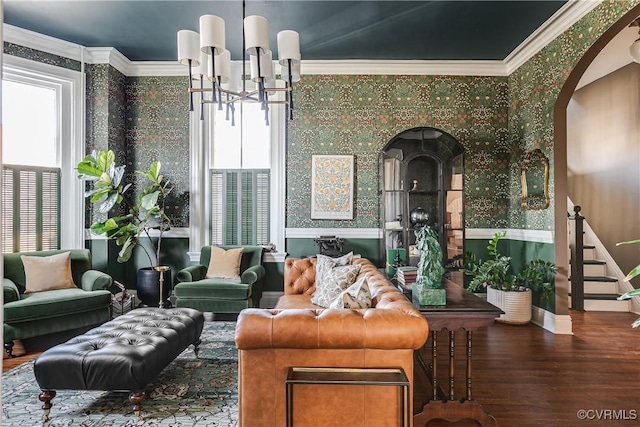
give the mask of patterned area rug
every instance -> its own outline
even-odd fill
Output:
[[[134,416],[128,398],[128,393],[93,391],[78,391],[60,390],[54,399],[49,422],[42,423],[43,412],[38,397],[40,390],[33,374],[33,360],[2,374],[2,420],[0,424],[4,427],[49,426],[170,426],[174,427],[193,426],[205,426],[228,427],[237,425],[237,352],[234,340],[235,322],[217,322],[206,322],[201,338],[199,358],[195,358],[192,345],[183,352],[148,385],[145,391],[147,396],[143,403],[143,420],[139,421]]]

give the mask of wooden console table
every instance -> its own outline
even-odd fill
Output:
[[[486,412],[472,397],[472,331],[493,324],[496,317],[503,313],[500,309],[464,289],[460,285],[443,278],[443,287],[446,291],[446,306],[420,306],[415,298],[413,302],[428,322],[431,333],[431,349],[432,359],[429,365],[423,359],[420,352],[416,352],[416,359],[431,381],[432,391],[431,398],[413,418],[414,427],[423,427],[433,419],[441,419],[451,422],[467,419],[474,420],[484,427],[490,426],[497,427],[497,423],[494,417]],[[455,351],[455,333],[459,330],[466,330],[466,392],[464,398],[456,400],[455,395],[455,365],[454,361]],[[438,383],[438,360],[437,353],[439,332],[446,329],[449,333],[449,382],[448,393],[444,393]]]

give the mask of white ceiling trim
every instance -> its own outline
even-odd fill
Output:
[[[7,24],[2,25],[4,41],[64,57],[79,61],[81,61],[82,55],[82,46],[63,40],[55,38],[31,31]]]
[[[402,60],[397,61],[351,60],[330,61],[312,60],[302,60],[302,74],[342,75],[349,74],[397,75],[447,75],[506,76],[510,74],[581,18],[600,4],[604,0],[571,0],[560,9],[502,61],[459,61]],[[3,27],[5,41],[72,59],[92,64],[108,63],[127,76],[187,76],[187,68],[172,61],[131,61],[114,48],[85,48],[79,45],[6,24]]]
[[[110,47],[97,47],[93,48],[86,48],[87,55],[85,55],[85,62],[91,64],[109,64],[126,76],[130,76],[130,66],[131,62],[122,54],[117,49]]]
[[[455,61],[425,60],[337,60],[333,61],[315,60],[302,60],[301,65],[301,74],[324,75],[462,75],[467,76],[471,75],[486,76],[507,76],[504,61],[459,60]]]
[[[600,4],[604,0],[570,0],[545,22],[506,57],[504,61],[506,68],[507,75],[512,73],[565,31]]]

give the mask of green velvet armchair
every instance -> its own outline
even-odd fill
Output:
[[[3,281],[3,335],[5,350],[12,357],[13,340],[29,338],[78,329],[94,327],[109,320],[112,294],[107,290],[113,282],[111,276],[92,269],[90,250],[85,249],[61,250],[8,253],[3,255],[4,276]],[[71,274],[76,288],[49,290],[32,293],[25,293],[26,277],[21,255],[36,256],[48,256],[62,253],[70,251]]]
[[[174,288],[174,292],[176,299],[176,307],[184,307],[196,309],[203,312],[222,313],[238,313],[243,309],[251,307],[259,307],[260,300],[262,295],[262,285],[261,280],[265,273],[262,263],[262,246],[218,246],[226,250],[240,247],[244,248],[240,264],[240,279],[212,278],[205,278],[211,257],[211,246],[206,246],[201,249],[200,260],[199,264],[186,267],[177,273],[177,283]]]

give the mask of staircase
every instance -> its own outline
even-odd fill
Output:
[[[627,312],[631,311],[631,300],[617,301],[618,296],[627,291],[628,285],[621,280],[624,276],[588,224],[583,220],[584,229],[583,236],[583,264],[584,296],[584,311],[593,311]],[[571,220],[568,225],[569,241],[572,242],[572,235],[575,231],[575,220]],[[569,307],[575,307],[572,303],[572,296],[570,291],[569,296]],[[573,263],[570,249],[569,253],[570,263]]]

